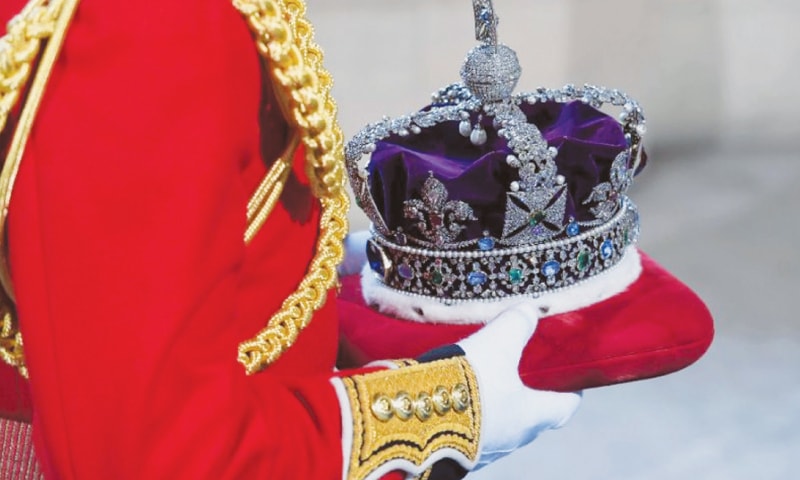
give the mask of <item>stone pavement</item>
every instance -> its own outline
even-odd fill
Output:
[[[540,480],[789,480],[800,478],[794,460],[800,453],[800,328],[792,300],[800,297],[800,157],[790,143],[800,130],[788,122],[796,118],[798,88],[779,89],[778,79],[796,86],[800,43],[795,32],[800,6],[794,1],[697,0],[693,2],[654,1],[652,10],[635,0],[607,0],[619,9],[618,25],[597,28],[592,35],[608,31],[620,37],[620,24],[629,25],[641,52],[630,52],[630,62],[615,62],[621,71],[603,71],[599,82],[625,89],[641,100],[651,122],[647,140],[652,160],[631,193],[642,213],[642,248],[695,289],[706,301],[716,319],[717,336],[707,355],[687,370],[659,379],[587,391],[580,411],[565,429],[548,433],[518,453],[467,477],[471,479]],[[419,108],[434,89],[456,79],[460,61],[472,42],[468,0],[335,0],[309,0],[309,15],[317,28],[317,39],[326,49],[326,63],[337,81],[335,90],[346,134],[351,135],[364,123]],[[590,80],[601,63],[586,69],[568,60],[587,48],[599,49],[579,36],[601,12],[600,3],[580,0],[494,0],[501,16],[501,37],[521,51],[524,89]],[[680,98],[664,86],[673,79],[702,89]],[[366,226],[365,218],[356,211],[351,215],[355,229]],[[642,33],[641,24],[624,16],[635,14],[647,20],[648,30]],[[673,104],[688,101],[692,103],[691,117]],[[701,35],[690,43],[688,35]]]

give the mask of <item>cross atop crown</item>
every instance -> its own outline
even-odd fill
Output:
[[[500,20],[495,13],[493,5],[491,0],[473,0],[473,5],[475,20],[475,31],[476,39],[484,44],[497,45],[497,26]]]

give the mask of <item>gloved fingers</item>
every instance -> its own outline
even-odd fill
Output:
[[[479,466],[491,463],[536,439],[543,431],[559,428],[567,423],[575,413],[581,401],[582,392],[566,393],[534,390],[520,385],[518,390],[511,392],[498,392],[494,390],[482,392],[483,409],[482,438]]]
[[[530,389],[522,383],[518,371],[519,363],[523,350],[536,330],[540,313],[537,307],[530,301],[522,301],[499,315],[481,330],[458,343],[463,350],[477,377],[479,386],[482,415],[481,434],[481,453],[478,466],[487,464],[534,440],[542,431],[563,426],[574,414],[581,400],[581,393],[563,393]]]
[[[528,391],[521,396],[518,410],[523,417],[528,415],[531,425],[538,423],[541,430],[561,428],[573,417],[579,407],[582,400],[582,392],[557,392],[536,390],[525,387]]]

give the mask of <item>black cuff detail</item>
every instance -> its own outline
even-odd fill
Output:
[[[468,472],[456,462],[450,459],[445,459],[435,463],[427,479],[428,480],[459,480],[464,478]]]
[[[447,359],[465,355],[465,353],[459,345],[455,344],[451,344],[445,346],[439,347],[429,351],[416,358],[421,363],[427,363],[439,360]]]

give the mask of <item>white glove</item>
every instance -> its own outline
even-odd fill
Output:
[[[344,238],[345,258],[338,268],[338,274],[342,277],[358,273],[360,273],[367,260],[366,253],[366,245],[367,241],[370,237],[370,232],[366,230],[351,232]]]
[[[581,400],[581,393],[563,393],[535,390],[525,386],[519,376],[518,367],[523,349],[533,335],[538,323],[538,308],[524,302],[503,312],[481,330],[458,343],[478,378],[482,415],[480,449],[476,470],[533,441],[542,431],[561,427],[573,416]]]

